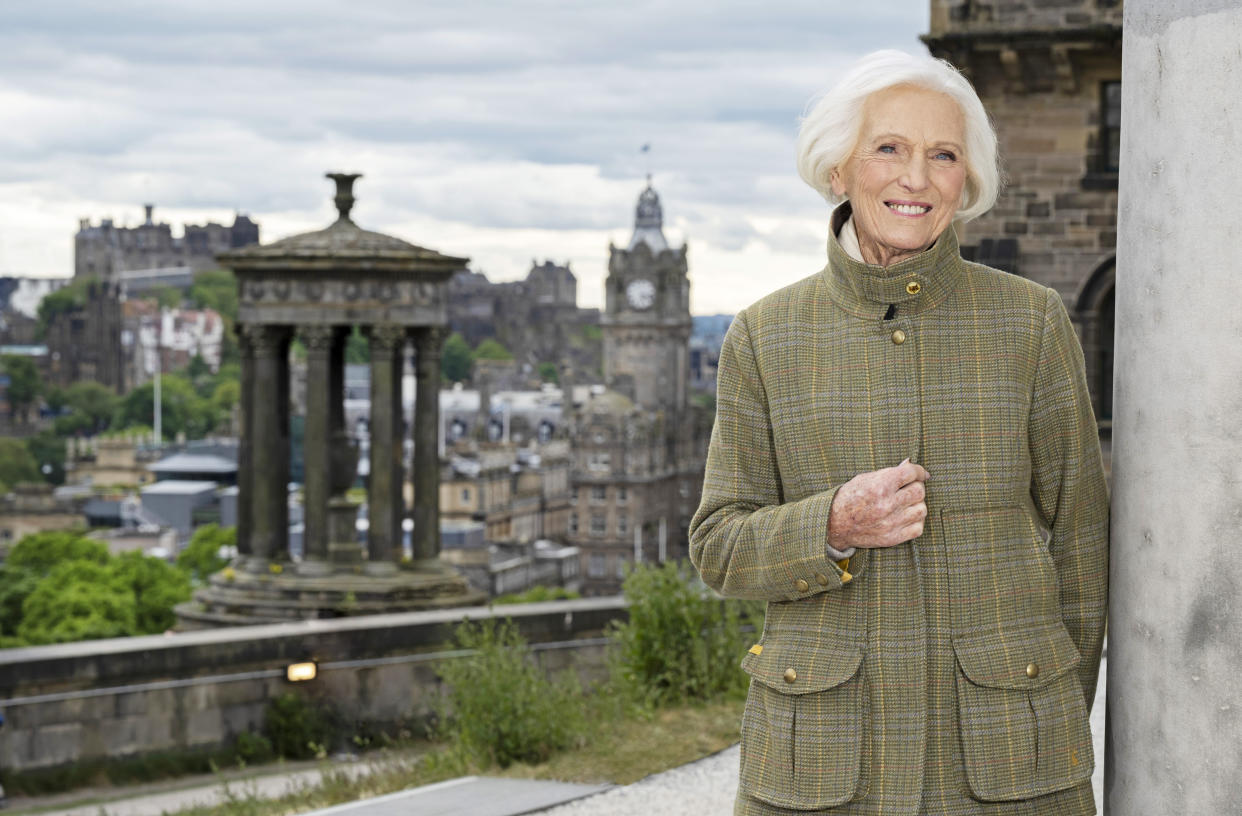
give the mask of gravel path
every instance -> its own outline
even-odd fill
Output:
[[[600,794],[538,812],[541,816],[661,816],[708,816],[731,813],[738,779],[739,747],[734,746],[719,753],[672,770],[650,776],[631,785],[615,788]]]

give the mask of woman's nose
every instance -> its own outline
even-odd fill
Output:
[[[904,188],[915,191],[923,189],[928,185],[928,177],[926,161],[920,157],[915,157],[907,162],[899,181]]]

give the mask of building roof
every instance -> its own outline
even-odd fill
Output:
[[[149,466],[150,471],[158,473],[206,473],[229,474],[237,472],[238,468],[237,462],[225,457],[212,454],[177,453]]]
[[[628,249],[632,251],[641,243],[645,243],[653,253],[658,253],[669,248],[662,230],[662,208],[658,194],[654,191],[649,175],[646,189],[640,194],[636,210],[635,227]]]
[[[142,488],[140,492],[143,496],[154,495],[198,495],[217,490],[218,484],[212,481],[170,480],[164,480]]]

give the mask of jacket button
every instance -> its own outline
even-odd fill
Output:
[[[822,586],[827,586],[829,582],[828,577],[824,574],[820,573],[816,575],[816,581]]]
[[[904,343],[906,339],[906,334],[902,329],[897,329],[892,333],[891,338],[892,342],[896,345],[900,345]]]
[[[795,583],[795,587],[798,592],[802,593],[808,591],[810,587],[808,582],[804,579],[798,579]]]
[[[917,295],[921,290],[921,284],[917,281],[912,281],[907,284],[905,288],[908,294],[913,295]]]
[[[1033,662],[1028,664],[1026,668],[1026,674],[1028,677],[1033,679],[1037,677],[1039,673],[1039,666]]]
[[[797,679],[797,671],[791,667],[785,670],[783,678],[786,683],[793,684]]]

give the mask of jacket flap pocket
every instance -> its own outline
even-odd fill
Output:
[[[751,677],[778,692],[794,695],[818,692],[840,685],[855,675],[861,663],[863,654],[861,646],[856,644],[817,644],[801,646],[768,642],[763,643],[759,653],[748,652],[742,662],[742,667]]]
[[[971,637],[959,637],[954,639],[955,654],[965,676],[976,686],[1006,689],[1032,689],[1042,687],[1074,668],[1080,662],[1080,655],[1064,627],[1057,622],[1043,627],[1010,632],[997,632]]]

